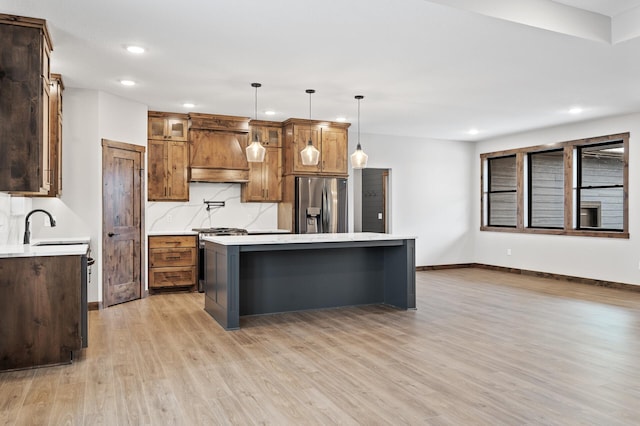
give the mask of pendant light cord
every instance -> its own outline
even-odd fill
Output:
[[[362,95],[356,95],[355,98],[358,102],[358,121],[357,140],[357,150],[361,150],[360,137],[360,101],[365,97]]]
[[[257,120],[257,93],[258,87],[256,84],[255,89],[255,120]]]
[[[357,148],[359,149],[361,148],[360,141],[360,103],[361,99],[358,99],[358,141]]]
[[[312,118],[311,111],[311,95],[316,92],[315,91],[314,89],[307,89],[306,91],[309,95],[309,138],[308,145],[312,145],[312,139],[311,134],[312,136],[312,129],[311,116]]]

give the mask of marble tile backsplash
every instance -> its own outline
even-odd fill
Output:
[[[31,199],[23,197],[12,197],[8,194],[0,192],[0,245],[9,245],[22,244],[22,240],[24,231],[24,221],[26,213],[31,209]]]
[[[241,203],[240,198],[241,184],[190,183],[190,202],[151,202],[147,204],[146,216],[147,230],[151,232],[172,232],[190,230],[194,228],[221,227],[234,227],[248,229],[277,229],[277,203]],[[204,200],[211,201],[225,201],[225,207],[212,207],[208,212]]]

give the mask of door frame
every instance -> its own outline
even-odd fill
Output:
[[[353,190],[354,200],[354,232],[362,232],[362,201],[364,196],[363,193],[362,176],[365,169],[354,169],[353,178],[354,176],[354,186]],[[392,170],[389,168],[369,168],[383,171],[382,172],[383,196],[384,200],[383,211],[383,217],[385,233],[391,233],[391,217],[392,213],[391,208],[391,178]]]
[[[140,261],[140,269],[139,273],[140,281],[140,297],[144,299],[147,295],[146,289],[146,255],[146,250],[145,213],[146,197],[145,184],[146,180],[145,167],[145,157],[146,147],[144,146],[120,142],[106,139],[102,139],[102,200],[101,213],[102,211],[101,226],[101,251],[104,252],[104,243],[107,237],[104,224],[104,208],[105,198],[104,185],[106,148],[112,148],[129,151],[136,152],[140,154],[140,217],[140,251],[139,255]],[[106,274],[107,268],[105,268],[106,256],[101,256],[102,260],[102,298],[101,307],[105,308],[106,282],[107,284]]]

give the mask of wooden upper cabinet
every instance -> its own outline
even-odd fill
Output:
[[[148,201],[189,201],[188,170],[188,146],[186,142],[181,142],[157,140],[148,140]]]
[[[320,129],[316,128],[310,128],[307,126],[293,125],[293,136],[291,152],[290,154],[293,162],[293,168],[291,171],[295,173],[317,173],[321,172],[322,160],[322,153],[320,139]],[[300,153],[308,144],[310,139],[316,149],[320,150],[320,159],[317,165],[308,166],[303,164]]]
[[[25,195],[48,194],[51,186],[52,174],[49,141],[49,93],[51,40],[44,20],[4,14],[0,14],[0,50],[2,57],[0,65],[0,109],[3,113],[0,123],[0,152],[4,153],[0,158],[0,191],[24,193]]]
[[[148,128],[148,138],[158,140],[169,140],[186,142],[188,139],[188,117],[186,114],[182,114],[159,112],[149,111]]]
[[[348,157],[347,134],[346,129],[342,129],[330,127],[326,127],[321,129],[321,158],[320,160],[322,172],[328,174],[347,174],[348,170]]]
[[[236,182],[240,183],[249,181],[249,165],[246,158],[245,149],[247,145],[249,129],[248,125],[249,119],[244,117],[238,117],[191,113],[190,116],[191,124],[189,132],[190,152],[190,180],[204,182]]]
[[[264,162],[249,162],[249,182],[243,185],[241,189],[241,197],[243,202],[279,202],[282,198],[282,124],[277,122],[259,121],[253,120],[250,124],[250,131],[251,139],[246,143],[250,144],[254,133],[258,133],[261,143],[266,148]]]
[[[50,86],[49,119],[49,166],[50,171],[49,190],[46,196],[60,196],[62,192],[62,126],[63,118],[62,97],[64,86],[61,75],[57,74],[51,74]]]
[[[148,158],[148,201],[189,201],[189,187],[188,183],[189,163],[189,148],[187,141],[188,116],[184,114],[157,112],[150,111],[148,119],[148,148],[147,152]]]
[[[350,125],[346,123],[323,122],[298,119],[290,119],[284,122],[284,174],[342,176],[348,176],[348,141],[347,130]],[[314,166],[306,166],[302,164],[300,153],[307,145],[310,137],[314,147],[320,151],[320,156],[318,164]]]

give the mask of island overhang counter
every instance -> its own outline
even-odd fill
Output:
[[[415,237],[372,233],[340,233],[336,234],[305,234],[205,237],[205,310],[224,328],[228,330],[240,328],[240,316],[369,304],[386,304],[405,310],[415,308]]]

